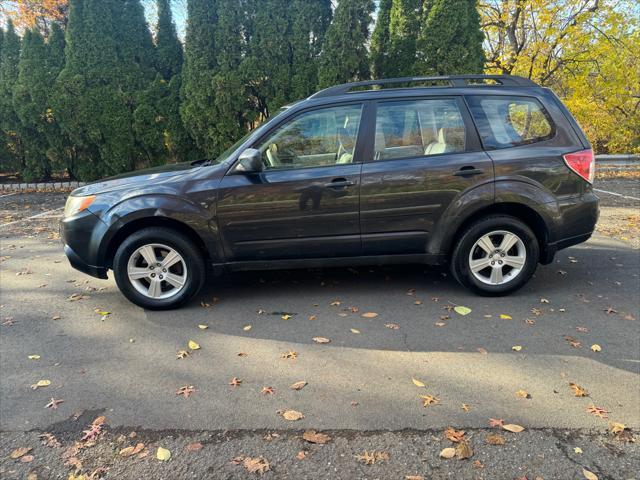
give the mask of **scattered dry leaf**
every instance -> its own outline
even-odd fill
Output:
[[[243,466],[248,472],[253,473],[257,473],[261,475],[270,470],[270,465],[268,461],[264,457],[260,456],[255,458],[248,457],[244,458],[243,462]]]
[[[183,359],[187,358],[190,354],[188,351],[184,350],[181,350],[177,352],[176,357],[178,359]]]
[[[437,397],[430,395],[419,395],[423,403],[423,407],[427,407],[431,405],[435,405],[439,403],[439,399]]]
[[[374,318],[378,316],[378,313],[372,312],[365,312],[367,313],[363,313],[361,316],[365,318]]]
[[[243,327],[243,330],[245,331],[249,331],[253,328],[252,327],[251,325],[247,325]]]
[[[493,428],[498,427],[503,427],[504,423],[504,420],[502,419],[498,419],[490,418],[489,421],[489,426]]]
[[[600,352],[602,349],[600,345],[598,344],[594,344],[590,347],[593,352]]]
[[[589,394],[584,388],[579,385],[575,383],[570,383],[569,385],[572,390],[573,390],[575,398],[576,397],[585,397],[589,396]]]
[[[189,340],[188,344],[188,348],[191,350],[197,350],[201,348],[199,344],[196,342],[192,340]]]
[[[358,329],[352,328],[351,327],[350,331],[355,334],[359,334],[361,333]]]
[[[193,452],[194,451],[198,451],[202,449],[203,448],[203,444],[199,442],[195,442],[187,445],[186,450],[189,451]]]
[[[385,327],[390,329],[397,330],[401,327],[398,324],[394,323],[388,323],[384,325],[386,326]]]
[[[452,427],[448,427],[444,432],[444,436],[449,440],[456,443],[461,441],[464,437],[466,432],[462,430],[458,431],[456,430]]]
[[[281,358],[290,359],[296,359],[298,355],[298,353],[294,351],[291,351],[287,352],[283,352],[285,353],[281,354]]]
[[[517,351],[518,351],[518,352],[522,350],[522,346],[518,345],[514,345],[516,346],[512,346],[512,350]]]
[[[518,398],[529,399],[531,399],[531,395],[526,391],[521,389],[521,390],[516,391],[515,394]]]
[[[372,465],[380,461],[389,461],[389,453],[382,451],[376,451],[368,452],[366,449],[361,455],[355,455],[355,458],[362,463],[366,465]]]
[[[323,337],[315,337],[314,336],[313,341],[317,343],[322,344],[330,343],[331,340],[327,338]]]
[[[507,431],[514,433],[519,433],[523,431],[524,431],[524,427],[521,426],[516,424],[504,424],[506,425],[502,425],[502,428]]]
[[[588,470],[583,468],[583,470],[582,472],[586,480],[598,480],[598,476],[592,472]]]
[[[507,320],[512,320],[512,317],[510,315],[504,314],[500,314],[500,319]]]
[[[31,386],[31,388],[35,390],[39,388],[46,387],[50,385],[51,385],[51,381],[46,379],[42,380],[40,380]]]
[[[308,382],[304,381],[298,381],[291,385],[290,388],[294,390],[300,390],[306,386]]]
[[[196,391],[195,387],[191,385],[191,386],[186,385],[182,387],[181,387],[176,391],[176,395],[180,396],[181,395],[185,397],[183,398],[187,398],[191,395]]]
[[[10,458],[16,460],[14,459],[18,459],[23,456],[30,452],[33,449],[30,447],[21,447],[14,449],[10,454]]]
[[[587,412],[592,414],[595,416],[602,418],[608,418],[608,413],[611,413],[603,408],[592,405],[591,405],[586,408]]]
[[[296,421],[301,419],[305,417],[304,416],[301,412],[294,410],[286,410],[281,413],[281,414],[285,420],[292,421]]]
[[[467,440],[462,440],[456,445],[455,449],[457,458],[461,460],[469,458],[473,456],[473,452]]]
[[[45,408],[48,408],[56,410],[59,404],[64,402],[64,400],[62,399],[56,399],[52,397],[50,400],[50,402],[45,405]]]
[[[264,395],[275,394],[275,391],[273,387],[268,386],[264,386],[261,391],[262,394]]]
[[[456,449],[451,447],[447,447],[442,450],[439,454],[441,458],[449,459],[453,458],[456,454]]]
[[[242,381],[242,380],[236,377],[234,377],[230,380],[229,385],[233,387],[237,387],[241,385]]]
[[[485,439],[486,443],[490,444],[491,445],[504,445],[506,442],[505,438],[502,435],[495,433],[486,436]]]
[[[412,381],[415,386],[423,388],[426,387],[425,383],[415,378],[412,378]]]
[[[325,434],[317,432],[314,430],[308,430],[303,433],[303,439],[308,442],[318,444],[325,444],[330,441],[331,437]]]

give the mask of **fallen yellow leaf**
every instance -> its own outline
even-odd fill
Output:
[[[357,329],[351,328],[350,331],[355,334],[360,334],[361,332]]]
[[[600,352],[601,350],[601,346],[597,344],[593,344],[591,347],[591,350],[594,352]]]
[[[41,358],[40,355],[32,354],[34,355],[29,355],[28,358],[32,360],[37,360]]]
[[[168,461],[171,457],[171,452],[168,450],[162,447],[158,447],[156,454],[156,458],[159,460],[164,461]]]
[[[284,320],[289,320],[291,317],[291,315],[285,314],[286,315],[282,315],[281,318]]]
[[[464,306],[456,306],[454,309],[454,311],[460,315],[467,315],[473,311],[469,308]]]
[[[188,344],[188,348],[192,350],[197,350],[201,348],[199,344],[192,340],[189,340]]]
[[[243,330],[246,331],[250,331],[252,328],[252,326],[250,325],[245,325],[247,326],[243,327]]]
[[[199,329],[204,330],[208,329],[209,328],[208,325],[200,324],[198,326]]]
[[[583,472],[582,472],[584,476],[587,480],[598,480],[598,476],[590,471],[583,468]]]
[[[520,351],[522,350],[522,346],[518,345],[514,345],[516,346],[512,346],[512,350],[516,351]]]
[[[415,386],[420,387],[426,387],[425,383],[424,383],[421,381],[414,378],[412,378],[412,381]]]
[[[46,387],[52,384],[50,380],[40,380],[35,384],[31,385],[31,388],[35,390],[36,389],[42,387]]]
[[[362,317],[367,318],[374,318],[378,316],[378,313],[372,312],[367,312],[362,314]]]
[[[506,320],[512,320],[512,317],[509,315],[505,314],[501,314],[500,317],[501,319]]]
[[[582,454],[583,452],[581,448],[579,447],[574,447],[574,453],[578,454]]]

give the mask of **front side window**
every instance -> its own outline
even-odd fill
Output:
[[[485,148],[505,148],[529,144],[546,140],[552,138],[555,134],[553,125],[548,114],[544,108],[536,99],[527,97],[477,96],[470,96],[468,99],[472,115],[480,133]]]
[[[279,169],[302,168],[354,163],[354,152],[362,111],[362,104],[319,109],[301,114],[279,128],[257,147],[261,151],[264,164],[266,169]]]
[[[374,160],[400,159],[465,151],[466,137],[463,119],[455,99],[430,99],[426,100],[413,100],[378,103],[376,118],[375,149]]]

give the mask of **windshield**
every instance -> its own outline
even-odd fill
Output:
[[[265,128],[268,124],[279,116],[284,112],[290,108],[290,106],[286,106],[279,109],[276,114],[268,119],[256,129],[252,130],[248,132],[241,138],[222,153],[214,160],[206,162],[207,165],[218,164],[222,163],[228,159],[232,155],[234,151],[242,145],[250,136],[259,131]]]

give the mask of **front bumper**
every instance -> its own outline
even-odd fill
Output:
[[[106,230],[106,225],[95,215],[88,211],[84,211],[71,217],[63,217],[59,224],[60,233],[60,237],[64,246],[64,251],[72,267],[82,272],[97,278],[103,279],[107,279],[107,267],[98,264],[98,250],[104,234]]]
[[[82,272],[94,277],[102,279],[107,279],[107,269],[103,267],[93,266],[95,265],[90,265],[80,258],[70,246],[65,244],[64,247],[64,251],[72,267]]]

